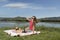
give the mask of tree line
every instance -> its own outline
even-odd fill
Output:
[[[0,17],[0,21],[17,21],[24,22],[28,22],[28,20],[26,20],[26,17],[21,17],[17,16],[19,17],[10,18],[6,18],[2,17],[4,18]],[[60,22],[60,17],[49,17],[47,18],[43,18],[37,19],[39,23],[40,22]]]

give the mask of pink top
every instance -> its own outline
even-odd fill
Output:
[[[32,30],[33,30],[33,21],[31,19],[29,23],[30,24],[29,29]]]

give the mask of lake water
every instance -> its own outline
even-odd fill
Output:
[[[16,26],[16,25],[20,27],[21,26],[25,27],[23,26],[29,26],[29,23],[25,22],[27,23],[17,22],[0,22],[0,27],[12,27]],[[60,23],[56,22],[39,22],[41,23],[37,23],[36,25],[41,26],[52,27],[60,27]]]

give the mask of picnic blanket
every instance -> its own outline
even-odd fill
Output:
[[[21,36],[32,35],[33,33],[33,31],[28,32],[24,33],[16,33],[16,31],[14,30],[5,30],[4,32],[11,36],[19,36],[17,35]],[[34,34],[39,34],[41,32],[39,31],[34,31]]]

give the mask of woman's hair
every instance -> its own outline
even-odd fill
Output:
[[[36,16],[31,16],[34,17],[33,20],[33,21],[37,23],[37,19]]]

